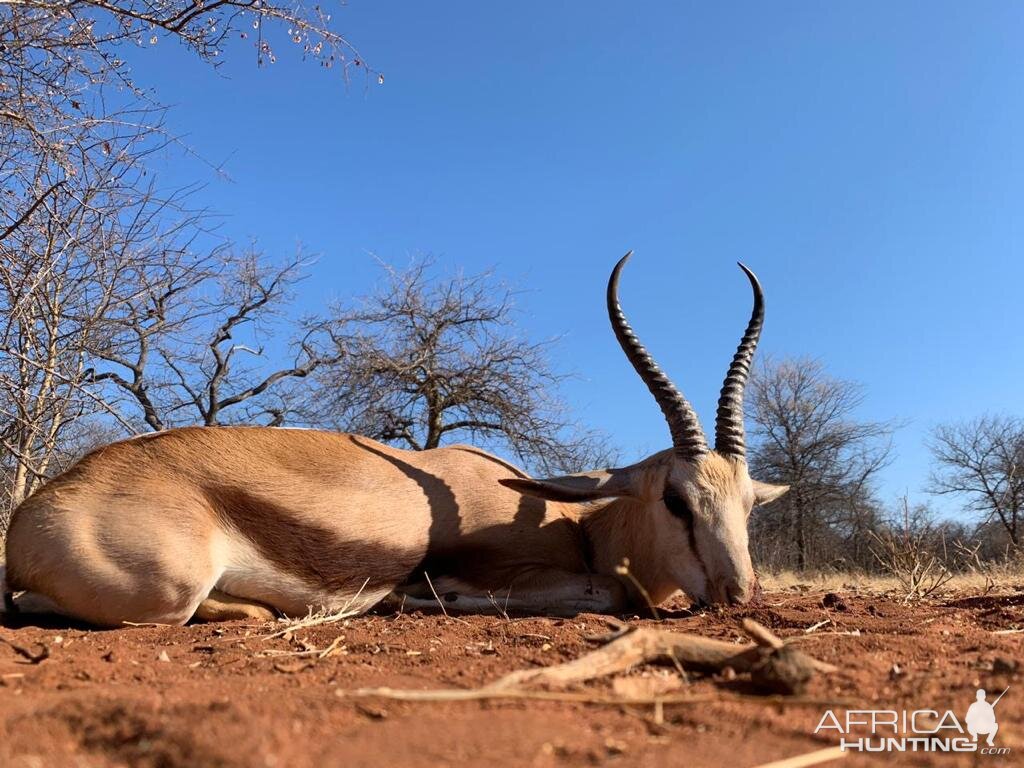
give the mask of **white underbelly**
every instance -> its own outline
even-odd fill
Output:
[[[289,616],[303,616],[310,612],[326,612],[350,611],[356,614],[364,612],[381,600],[391,591],[391,586],[378,586],[372,589],[366,584],[340,590],[333,590],[311,584],[305,579],[269,559],[241,534],[222,530],[213,540],[213,562],[220,564],[221,573],[214,586],[222,592],[268,605]]]

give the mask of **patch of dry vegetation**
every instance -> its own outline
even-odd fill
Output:
[[[800,572],[792,570],[783,570],[778,572],[761,574],[760,581],[764,591],[815,591],[838,592],[848,590],[865,593],[892,595],[899,593],[903,588],[900,578],[892,574],[832,571]],[[1024,564],[1017,560],[1009,560],[1004,563],[989,564],[983,569],[972,569],[952,574],[951,578],[942,585],[941,592],[946,593],[975,594],[1000,593],[1020,589],[1024,584]]]

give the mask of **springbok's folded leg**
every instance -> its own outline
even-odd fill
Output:
[[[193,616],[193,620],[211,622],[243,619],[269,621],[276,619],[276,613],[270,608],[260,603],[235,597],[215,589],[200,603]]]

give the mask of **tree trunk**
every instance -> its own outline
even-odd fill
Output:
[[[796,526],[797,566],[799,571],[803,572],[807,566],[806,524],[805,505],[799,490],[795,496]]]
[[[27,495],[28,481],[27,483],[28,471],[23,462],[19,460],[16,462],[14,475],[10,492],[11,496],[11,512],[24,500]]]

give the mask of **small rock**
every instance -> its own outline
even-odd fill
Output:
[[[382,720],[387,718],[388,714],[387,710],[381,707],[363,703],[356,704],[356,709],[363,715],[369,719],[374,720]]]
[[[849,607],[843,597],[838,594],[833,592],[829,592],[822,598],[821,605],[826,608],[832,608],[840,612],[847,611]]]
[[[1019,666],[1018,662],[998,655],[993,661],[992,666],[992,670],[994,674],[1014,674],[1017,670]]]
[[[605,741],[605,748],[608,754],[613,755],[623,754],[628,749],[628,744],[623,741],[609,737]]]
[[[755,686],[771,693],[787,695],[802,693],[813,674],[813,669],[810,665],[806,656],[791,646],[783,646],[768,653],[751,668],[751,680]]]
[[[170,662],[170,658],[166,651],[167,650],[162,650],[156,659],[161,662]]]

